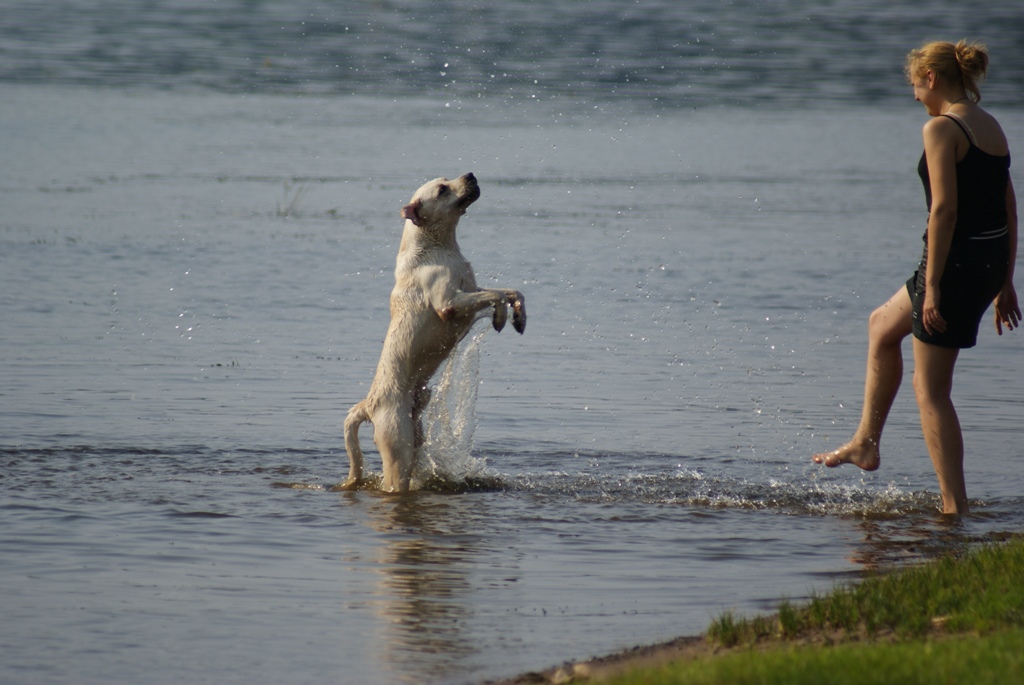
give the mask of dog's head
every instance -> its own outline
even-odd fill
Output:
[[[452,229],[471,204],[480,197],[480,190],[475,176],[470,172],[458,178],[450,181],[446,178],[435,179],[425,184],[416,191],[409,204],[402,208],[401,216],[421,228]]]

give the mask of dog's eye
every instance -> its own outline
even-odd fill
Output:
[[[438,197],[441,197],[448,193],[449,188],[446,186],[440,186],[438,190]]]

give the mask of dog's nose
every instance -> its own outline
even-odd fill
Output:
[[[463,179],[467,182],[476,183],[477,180],[475,176],[472,172],[471,172],[464,174]]]

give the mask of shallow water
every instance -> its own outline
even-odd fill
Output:
[[[908,381],[886,431],[884,468],[874,474],[815,468],[807,457],[849,436],[859,415],[866,318],[915,268],[924,224],[924,196],[914,174],[924,113],[896,86],[877,107],[814,101],[822,80],[799,108],[722,105],[727,87],[707,88],[701,107],[650,106],[619,96],[529,96],[529,83],[474,98],[432,90],[413,96],[400,68],[384,92],[312,78],[232,89],[231,68],[210,70],[217,82],[151,65],[118,77],[106,52],[82,50],[76,63],[50,55],[31,63],[71,76],[49,80],[0,74],[0,116],[5,164],[0,169],[0,608],[0,681],[21,683],[218,682],[470,683],[700,631],[722,610],[764,611],[876,568],[917,561],[1024,529],[1024,495],[1016,471],[1024,394],[1008,378],[1019,365],[1024,338],[983,329],[978,347],[962,356],[955,391],[968,448],[968,483],[975,515],[954,525],[934,514],[939,501]],[[428,177],[476,172],[484,194],[460,224],[460,242],[484,285],[517,286],[527,297],[530,319],[525,336],[478,327],[435,402],[421,491],[406,497],[328,491],[347,471],[339,425],[346,409],[366,393],[383,339],[403,202]],[[1006,98],[991,105],[1013,141],[1024,139],[1024,125]],[[82,59],[107,75],[73,86]],[[169,46],[190,36],[173,21],[161,28]],[[535,62],[565,76],[573,67],[558,56]],[[380,469],[367,425],[362,437],[371,470]],[[149,74],[163,89],[139,87]]]
[[[1020,486],[1011,478],[1021,397],[1002,377],[1022,349],[1020,339],[987,333],[963,361],[957,392],[970,452],[969,476],[977,516],[951,528],[934,516],[938,498],[910,397],[900,398],[887,434],[887,461],[876,475],[816,469],[806,458],[852,431],[859,405],[864,318],[914,263],[923,215],[913,177],[915,113],[813,112],[779,121],[732,110],[646,117],[603,115],[564,124],[493,122],[486,108],[456,115],[451,124],[411,123],[369,101],[9,88],[2,115],[25,132],[10,142],[22,164],[4,175],[3,280],[3,581],[5,678],[17,682],[304,682],[334,677],[346,682],[471,682],[701,630],[720,610],[766,611],[781,597],[801,598],[869,567],[912,561],[1022,527]],[[517,286],[527,294],[531,322],[525,336],[480,329],[447,394],[452,436],[437,435],[431,488],[407,498],[325,492],[345,471],[339,419],[367,389],[386,324],[386,302],[400,227],[397,210],[422,178],[472,170],[485,193],[460,226],[462,244],[484,282]],[[61,102],[82,110],[74,127],[57,126]],[[419,142],[392,162],[383,154],[398,137]],[[380,468],[364,428],[371,469]],[[826,142],[842,155],[814,155]]]

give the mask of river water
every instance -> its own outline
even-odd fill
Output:
[[[967,10],[946,2],[918,3],[636,3],[408,2],[66,2],[9,2],[0,16],[0,580],[0,681],[14,683],[475,683],[703,630],[722,610],[755,613],[859,577],[866,570],[913,562],[1024,530],[1021,432],[1024,392],[1013,380],[1024,346],[1019,333],[997,337],[987,318],[976,348],[961,355],[954,397],[965,433],[972,516],[956,524],[944,521],[908,378],[887,428],[879,472],[818,469],[808,457],[849,437],[860,413],[867,313],[894,292],[916,266],[926,211],[915,169],[925,114],[901,76],[905,50],[927,38],[982,37],[993,51],[992,81],[982,92],[1013,142],[1022,140],[1024,9]],[[483,285],[516,287],[526,294],[530,319],[525,336],[479,327],[438,382],[418,493],[329,492],[347,473],[340,421],[367,390],[383,341],[402,206],[423,180],[474,171],[484,193],[460,224],[460,242]],[[362,440],[372,472],[380,466],[366,425]]]

